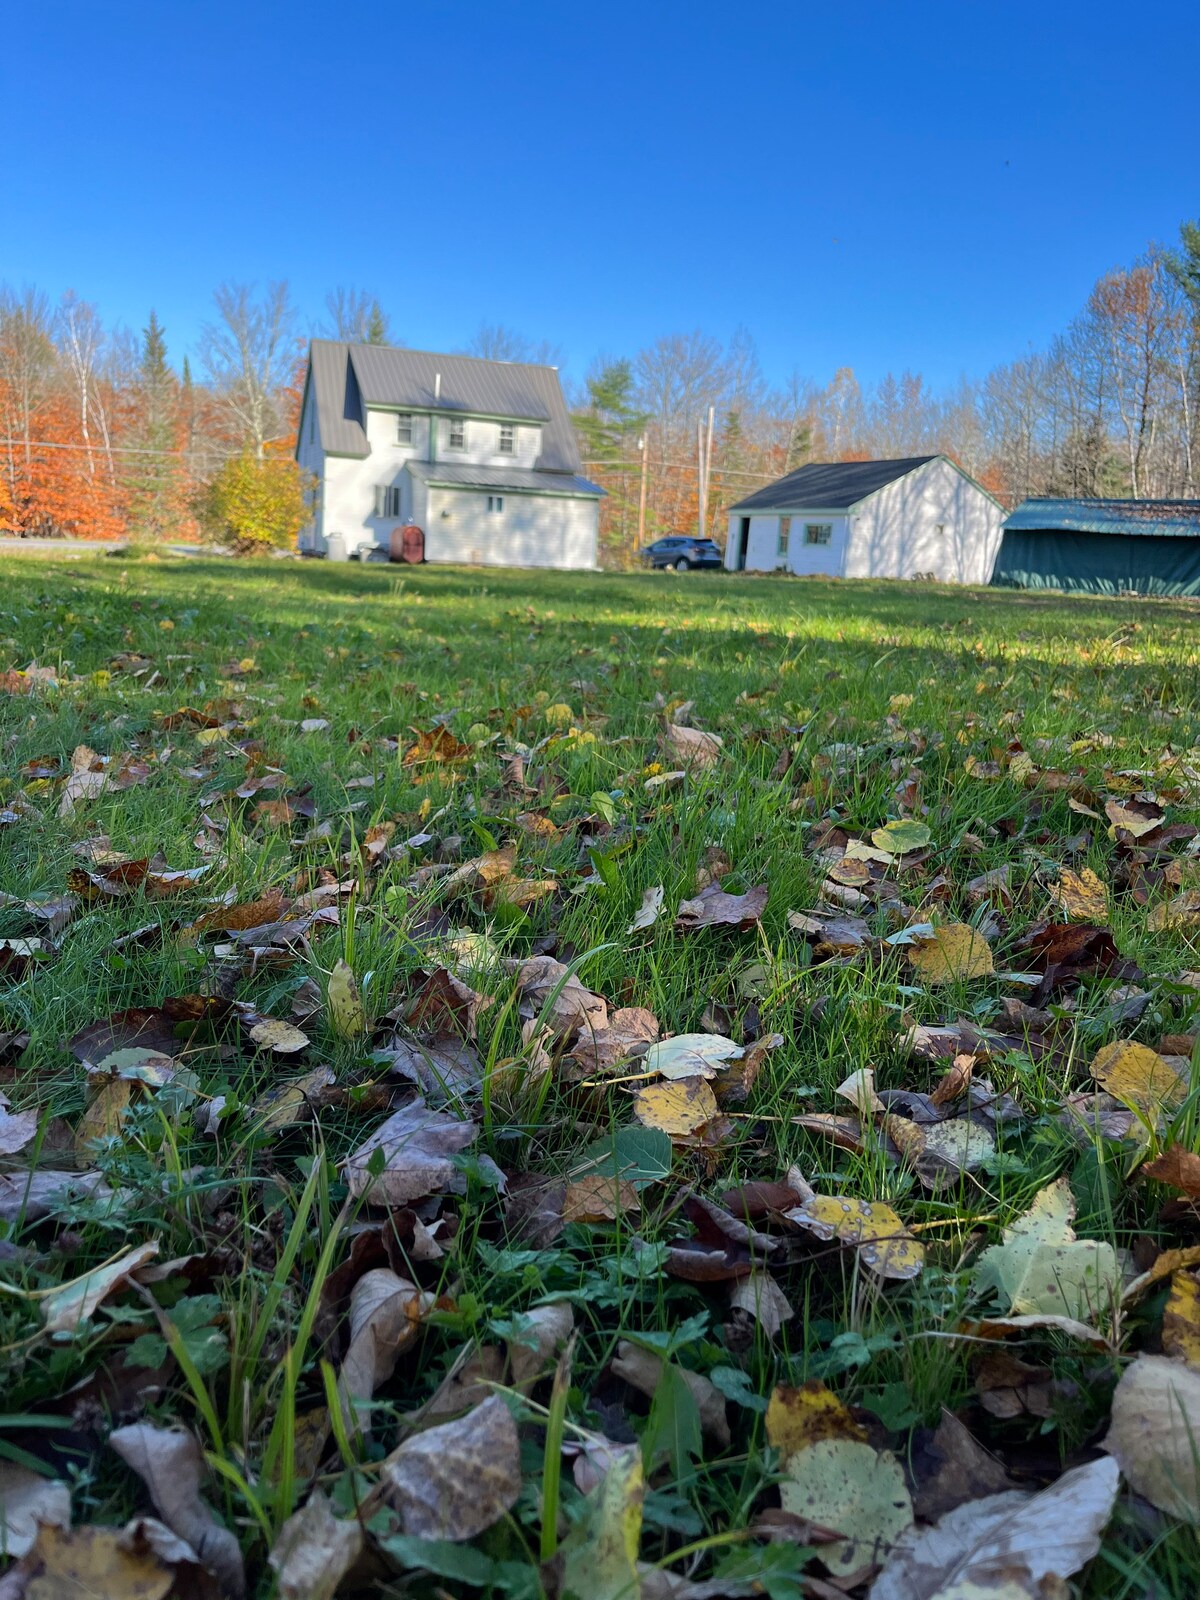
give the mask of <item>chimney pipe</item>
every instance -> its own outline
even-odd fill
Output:
[[[435,375],[434,396],[435,400],[440,400],[441,386],[441,375],[439,371]]]

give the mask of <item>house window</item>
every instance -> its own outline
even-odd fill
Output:
[[[807,524],[805,530],[805,541],[806,545],[814,546],[829,545],[832,539],[832,524]]]
[[[503,496],[495,495],[489,495],[487,499],[487,507],[489,513],[499,513],[503,512],[504,506],[504,501]]]
[[[376,487],[376,502],[375,513],[377,517],[399,519],[401,515],[401,486],[380,486]]]
[[[788,516],[781,516],[779,520],[778,545],[777,553],[780,560],[785,560],[788,554],[792,518]]]
[[[501,423],[499,430],[499,453],[511,455],[515,453],[515,426],[511,423]]]
[[[397,414],[397,427],[396,442],[400,445],[410,446],[413,442],[413,418],[411,414]]]
[[[448,447],[452,449],[465,449],[465,422],[461,419],[452,419],[449,424]]]

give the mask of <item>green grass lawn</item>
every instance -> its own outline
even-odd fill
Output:
[[[578,1550],[603,1545],[604,1496],[558,1447],[638,1444],[645,1478],[637,1578],[590,1594],[665,1594],[653,1569],[727,1585],[704,1593],[795,1595],[824,1548],[793,1522],[791,1543],[747,1536],[795,1465],[765,1410],[773,1390],[817,1380],[842,1402],[837,1429],[896,1457],[920,1492],[945,1407],[1028,1489],[1095,1457],[1121,1371],[1160,1342],[1169,1275],[1119,1312],[1099,1288],[1069,1309],[1103,1336],[1091,1342],[1046,1324],[988,1338],[967,1324],[1006,1309],[974,1272],[979,1255],[1057,1178],[1069,1179],[1079,1237],[1115,1247],[1124,1277],[1200,1237],[1197,1216],[1139,1167],[1172,1144],[1200,1152],[1200,1101],[1187,1080],[1200,992],[1179,975],[1200,967],[1200,913],[1154,911],[1200,884],[1190,827],[1200,824],[1200,613],[1189,604],[1088,601],[921,585],[110,559],[0,563],[0,941],[0,973],[0,1082],[13,1116],[36,1109],[36,1133],[0,1159],[0,1334],[6,1366],[0,1461],[69,1485],[75,1524],[119,1525],[147,1505],[144,1487],[106,1442],[115,1423],[183,1423],[206,1451],[205,1496],[242,1549],[251,1595],[274,1593],[267,1557],[285,1521],[319,1485],[340,1517],[368,1525],[367,1556],[339,1593],[581,1595]],[[397,1445],[480,1404],[492,1383],[518,1422],[520,1490],[471,1543],[415,1536],[380,1466]],[[661,1035],[720,1033],[751,1052],[689,1132],[632,1134],[650,1077],[637,1048],[600,1049],[557,1021],[579,985],[609,1006],[649,1010]],[[839,1143],[795,1118],[857,1112],[837,1086],[867,1068],[877,1090],[930,1094],[951,1063],[913,1055],[911,1029],[963,1020],[975,1077],[1010,1097],[1008,1121],[964,1100],[956,1127],[986,1134],[984,1159],[924,1181],[920,1105],[892,1100],[896,1132],[870,1105]],[[1197,1534],[1124,1490],[1080,1595],[1184,1594],[1200,1590]],[[440,1176],[377,1205],[391,1157],[362,1165],[355,1195],[343,1162],[415,1093],[390,1057],[434,1050],[427,1102],[479,1130]],[[861,1252],[780,1217],[803,1200],[803,1180],[821,1195],[889,1204],[926,1253],[916,1277],[880,1280]],[[370,1269],[412,1280],[400,1324],[385,1336],[370,1413],[336,1404],[355,1284]],[[1065,914],[1053,890],[1062,868],[1103,880],[1108,930],[1054,980],[1024,936]],[[1093,1095],[1096,1051],[1133,1038],[1174,1060],[1173,1091],[1062,1115],[1068,1094]],[[676,909],[714,880],[732,895],[767,886],[761,919],[680,932]],[[150,1243],[166,1264],[60,1315],[62,1286]],[[754,1258],[795,1313],[777,1328],[729,1300]],[[979,975],[914,965],[940,927],[970,925]],[[839,895],[858,932],[823,941],[788,924]],[[751,1224],[710,1203],[750,1180],[785,1183]],[[1010,1416],[982,1404],[980,1390],[1017,1357],[1032,1371]],[[666,742],[668,721],[719,735],[715,760],[690,766]],[[530,1312],[569,1306],[575,1341],[556,1361]],[[875,830],[906,817],[929,831],[906,859],[870,843]],[[1141,836],[1110,828],[1105,802],[1155,794]],[[625,1340],[666,1362],[650,1397],[626,1380]],[[290,1055],[271,1048],[262,1018],[298,1025],[309,1042]],[[64,1186],[34,1205],[30,1169],[103,1184]],[[712,1423],[683,1372],[710,1380],[724,1419]],[[519,967],[536,955],[565,964],[534,991]],[[650,889],[663,890],[657,921],[629,931]],[[4,675],[32,664],[55,671],[52,683]],[[967,884],[1007,867],[1004,890]]]

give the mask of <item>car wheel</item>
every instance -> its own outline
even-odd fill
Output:
[[[689,560],[685,557],[680,556],[674,563],[674,571],[683,573],[689,570],[690,566]]]

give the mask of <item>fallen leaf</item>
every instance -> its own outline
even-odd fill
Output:
[[[131,1530],[90,1525],[69,1531],[59,1527],[46,1527],[40,1532],[34,1556],[40,1569],[27,1588],[20,1591],[31,1600],[89,1600],[93,1595],[108,1600],[162,1600],[174,1586],[176,1575],[172,1565],[163,1561],[141,1532],[141,1525],[134,1523]],[[163,1528],[178,1556],[184,1554],[177,1541]],[[190,1546],[183,1546],[193,1558]]]
[[[435,1034],[456,1034],[467,1039],[476,1038],[478,1018],[481,1012],[494,1003],[494,997],[476,991],[443,966],[417,976],[421,980],[411,999],[404,1005],[402,1014],[405,1022],[414,1029],[426,1029]],[[389,1016],[396,1017],[400,1014],[393,1012]]]
[[[1109,1433],[1103,1443],[1134,1489],[1157,1508],[1196,1526],[1200,1519],[1200,1374],[1180,1361],[1142,1353],[1124,1372],[1113,1395]]]
[[[1095,1556],[1115,1503],[1120,1477],[1113,1462],[1100,1459],[1069,1471],[1039,1494],[1010,1491],[967,1502],[946,1514],[932,1527],[912,1528],[898,1538],[884,1568],[870,1590],[870,1600],[986,1600],[1032,1600],[1066,1592],[1065,1581]]]
[[[646,1072],[671,1080],[699,1077],[710,1079],[716,1077],[722,1064],[743,1055],[743,1048],[727,1037],[719,1034],[701,1033],[687,1033],[673,1036],[650,1045],[641,1060]]]
[[[1161,824],[1164,816],[1163,808],[1150,798],[1140,796],[1130,802],[1110,797],[1105,803],[1104,812],[1114,830],[1126,833],[1136,840],[1158,828]]]
[[[479,1132],[477,1124],[432,1111],[419,1096],[388,1118],[343,1164],[351,1196],[378,1205],[399,1206],[428,1195],[465,1191],[465,1180],[452,1158],[474,1142]],[[377,1150],[382,1155],[372,1160]]]
[[[853,1418],[843,1402],[818,1380],[810,1380],[799,1387],[777,1386],[769,1398],[765,1421],[768,1444],[778,1451],[785,1464],[797,1452],[826,1439],[845,1438],[862,1441],[866,1438],[865,1430]]]
[[[258,1048],[271,1051],[275,1054],[293,1054],[307,1047],[310,1041],[304,1032],[289,1022],[273,1018],[260,1018],[249,1027],[249,1037]]]
[[[335,964],[329,978],[327,992],[328,1019],[332,1031],[344,1040],[357,1038],[367,1031],[367,1017],[359,995],[353,969],[340,958]]]
[[[514,1505],[521,1488],[520,1449],[516,1425],[503,1399],[493,1395],[463,1417],[406,1439],[380,1466],[380,1493],[399,1514],[405,1535],[458,1542],[471,1539],[492,1525]]]
[[[975,1170],[996,1156],[995,1139],[988,1129],[966,1118],[951,1118],[920,1125],[892,1114],[886,1121],[887,1133],[916,1171],[924,1186],[934,1189],[955,1181],[964,1173]]]
[[[873,1068],[868,1067],[857,1070],[838,1085],[834,1092],[854,1105],[861,1120],[869,1123],[874,1116],[887,1110],[876,1092]]]
[[[788,927],[813,941],[814,955],[824,959],[854,955],[871,942],[870,928],[863,918],[840,912],[817,909],[810,913],[792,911],[787,914]]]
[[[321,1065],[300,1077],[276,1084],[252,1104],[249,1111],[254,1131],[258,1135],[281,1132],[285,1129],[310,1120],[313,1114],[315,1102],[321,1090],[331,1087],[335,1080],[335,1074],[328,1065]]]
[[[313,1490],[307,1502],[284,1523],[270,1552],[269,1564],[275,1573],[279,1600],[333,1600],[341,1581],[361,1554],[364,1544],[363,1530],[357,1517],[336,1518],[322,1489]]]
[[[673,1138],[695,1135],[719,1114],[719,1108],[712,1090],[703,1077],[690,1077],[648,1085],[639,1092],[634,1101],[634,1114],[644,1126],[661,1130]]]
[[[609,1175],[595,1174],[567,1182],[563,1204],[562,1217],[564,1222],[591,1224],[615,1221],[620,1217],[638,1213],[641,1208],[637,1189],[634,1184]]]
[[[1178,1270],[1172,1274],[1170,1290],[1164,1311],[1162,1330],[1162,1344],[1165,1354],[1181,1361],[1192,1370],[1200,1373],[1200,1281],[1193,1272]]]
[[[964,1503],[1006,1491],[1015,1487],[1003,1464],[980,1444],[968,1428],[951,1411],[943,1410],[939,1425],[927,1442],[915,1441],[911,1462],[917,1488],[914,1497],[914,1513],[922,1521],[934,1521]]]
[[[423,1319],[436,1297],[419,1290],[415,1284],[391,1270],[382,1268],[365,1272],[351,1291],[349,1342],[338,1379],[338,1389],[348,1427],[365,1430],[353,1403],[369,1401],[379,1387],[391,1377],[400,1354],[415,1342]]]
[[[731,1442],[725,1399],[710,1380],[702,1375],[676,1365],[674,1369],[689,1391],[698,1411],[701,1429],[705,1437],[721,1449],[727,1449]],[[611,1362],[612,1372],[648,1398],[653,1398],[662,1381],[666,1365],[661,1357],[629,1340],[618,1341],[617,1351]]]
[[[784,1213],[788,1220],[822,1240],[836,1239],[842,1244],[857,1249],[864,1266],[879,1278],[903,1280],[916,1277],[924,1267],[925,1255],[923,1245],[910,1234],[893,1208],[882,1202],[867,1202],[855,1197],[815,1195]]]
[[[514,1385],[525,1390],[553,1365],[560,1351],[570,1341],[575,1325],[573,1307],[567,1302],[557,1302],[532,1308],[521,1316],[519,1335],[513,1334],[508,1341],[509,1362]]]
[[[614,1071],[624,1062],[643,1055],[647,1046],[653,1047],[659,1033],[659,1024],[653,1013],[642,1007],[620,1008],[611,1013],[608,1027],[597,1030],[585,1030],[580,1033],[571,1051],[571,1059],[583,1075],[602,1074]]]
[[[695,898],[682,901],[679,906],[674,927],[681,932],[717,926],[728,926],[743,930],[750,929],[758,923],[766,907],[768,896],[768,885],[756,885],[744,894],[727,894],[716,882],[705,887]]]
[[[783,1510],[844,1535],[840,1541],[821,1546],[821,1559],[834,1577],[846,1577],[871,1564],[880,1562],[913,1523],[912,1504],[901,1463],[889,1451],[877,1452],[868,1444],[844,1437],[823,1439],[792,1454],[779,1490]]]
[[[181,1429],[162,1429],[148,1423],[136,1423],[112,1431],[108,1443],[143,1481],[160,1516],[171,1530],[193,1548],[203,1565],[211,1570],[235,1600],[245,1594],[244,1564],[236,1536],[220,1524],[200,1494],[204,1466],[203,1455],[193,1435]]]
[[[17,1113],[11,1112],[6,1105],[0,1104],[0,1157],[16,1154],[36,1136],[40,1120],[40,1113],[35,1109]]]
[[[723,740],[717,734],[667,721],[664,726],[663,747],[669,756],[686,768],[706,769],[715,765],[721,756],[723,749]]]
[[[1187,1085],[1163,1058],[1149,1047],[1130,1040],[1117,1040],[1101,1048],[1092,1061],[1090,1070],[1093,1077],[1114,1098],[1140,1111],[1153,1123],[1157,1122],[1166,1107],[1178,1105],[1187,1092]]]
[[[520,1014],[524,1021],[545,1021],[557,1038],[570,1041],[581,1029],[596,1032],[607,1029],[609,1022],[608,1007],[603,998],[586,989],[568,967],[549,956],[537,956],[519,965],[516,982],[521,996]]]
[[[628,934],[644,930],[653,926],[661,913],[665,892],[663,886],[655,886],[645,890],[643,894],[641,904],[627,928]]]
[[[60,1206],[66,1206],[84,1197],[91,1197],[94,1201],[113,1200],[113,1192],[108,1188],[99,1172],[86,1172],[37,1169],[26,1172],[0,1173],[0,1221],[10,1225],[22,1217],[28,1222],[43,1220]]]
[[[1049,887],[1050,895],[1066,912],[1069,917],[1095,924],[1107,922],[1108,916],[1108,895],[1106,886],[1091,868],[1086,868],[1079,873],[1063,867],[1056,882]]]
[[[22,1465],[0,1458],[0,1551],[12,1559],[23,1557],[37,1541],[39,1524],[68,1528],[71,1516],[71,1494],[66,1482],[49,1478]]]
[[[645,1488],[642,1455],[637,1446],[609,1448],[605,1453],[605,1471],[601,1482],[589,1492],[581,1521],[563,1550],[562,1600],[640,1600],[642,1592],[637,1559],[642,1525]]]
[[[785,1323],[795,1317],[794,1309],[770,1273],[755,1269],[732,1285],[730,1292],[730,1305],[754,1319],[768,1339],[774,1339]]]
[[[962,982],[990,975],[995,971],[991,950],[983,936],[967,924],[946,924],[936,929],[931,937],[916,941],[907,951],[908,961],[927,984],[935,985]]]
[[[94,1269],[46,1296],[42,1303],[46,1333],[73,1332],[89,1319],[107,1297],[125,1287],[133,1273],[159,1253],[159,1243],[149,1242],[128,1251],[114,1261]]]
[[[1102,1241],[1079,1241],[1071,1225],[1076,1206],[1066,1177],[1041,1189],[1027,1212],[1003,1230],[1002,1241],[984,1251],[976,1265],[972,1281],[977,1292],[994,1292],[1002,1299],[1005,1315],[1028,1316],[1054,1315],[1074,1319],[1110,1311],[1121,1296],[1121,1272],[1113,1245]]]
[[[871,841],[875,848],[890,857],[901,857],[914,851],[924,849],[932,843],[932,834],[927,825],[908,819],[893,820],[872,832]]]
[[[1177,1189],[1189,1197],[1200,1198],[1200,1156],[1177,1145],[1171,1145],[1152,1160],[1144,1164],[1141,1169],[1144,1175]]]

